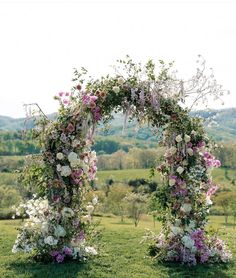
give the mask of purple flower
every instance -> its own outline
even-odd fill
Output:
[[[65,256],[63,254],[59,253],[56,257],[56,261],[59,263],[62,263],[64,260]]]
[[[55,258],[57,256],[59,255],[57,254],[61,253],[59,251],[55,251],[55,250],[51,252],[50,255]]]
[[[64,246],[63,251],[65,255],[71,256],[73,252],[71,248],[67,247],[65,247]]]
[[[197,143],[198,148],[205,147],[206,145],[204,141],[200,141],[199,143],[198,141],[198,145]]]

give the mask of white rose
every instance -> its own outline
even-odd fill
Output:
[[[176,182],[176,180],[174,179],[169,179],[169,184],[170,186],[174,186]]]
[[[68,159],[70,162],[74,161],[78,159],[78,155],[74,152],[70,152],[69,156],[68,154]]]
[[[57,237],[64,237],[66,235],[66,231],[65,230],[61,225],[57,225],[54,231],[54,235]]]
[[[212,199],[211,201],[210,196],[207,196],[206,199],[206,205],[209,206],[213,204]]]
[[[188,232],[192,232],[190,231],[194,230],[195,226],[195,221],[193,220],[191,220],[189,224],[190,225],[185,225],[185,229],[184,230]]]
[[[85,252],[90,255],[97,255],[98,254],[95,248],[94,247],[90,247],[88,246],[86,247],[85,248]]]
[[[189,212],[193,209],[192,208],[191,204],[187,203],[184,203],[180,208],[180,210],[184,212],[185,213],[191,213]]]
[[[78,159],[76,160],[74,160],[70,162],[70,164],[72,168],[77,168],[75,167],[79,166],[81,161]]]
[[[175,140],[177,141],[175,142],[179,142],[178,143],[182,141],[182,137],[183,136],[180,135],[176,136]]]
[[[112,89],[116,94],[120,92],[120,88],[118,86],[114,86]]]
[[[84,163],[83,168],[84,173],[86,173],[87,174],[89,170],[89,166],[85,164]]]
[[[43,222],[41,228],[42,233],[46,234],[47,232],[48,234],[48,230],[49,226],[47,222]]]
[[[184,137],[184,140],[186,143],[190,142],[191,138],[190,136],[186,134]]]
[[[44,239],[44,243],[50,245],[56,245],[58,241],[56,238],[55,240],[53,236],[49,236]]]
[[[179,166],[176,171],[181,175],[184,171],[184,168],[180,166]]]
[[[86,208],[89,214],[91,214],[93,212],[94,208],[94,206],[92,205],[88,205]]]
[[[57,171],[60,172],[62,167],[59,163],[56,167],[57,167]]]
[[[66,176],[64,177],[70,176],[71,172],[71,170],[69,166],[62,166],[61,169],[61,176]]]
[[[91,220],[91,215],[84,215],[83,218],[84,221],[86,221],[90,222]]]
[[[186,248],[193,250],[191,249],[196,249],[194,248],[195,246],[194,247],[195,242],[194,240],[190,238],[191,237],[186,235],[182,237],[182,243],[183,243],[185,247],[188,247]]]
[[[63,217],[73,217],[74,216],[74,212],[71,208],[65,207],[63,208],[61,214],[62,212]]]
[[[171,228],[170,228],[172,233],[175,235],[181,234],[183,231],[180,227],[175,226],[171,226]]]
[[[58,160],[63,160],[64,158],[64,157],[63,153],[59,152],[59,154],[58,152],[56,156]]]
[[[177,148],[173,146],[169,149],[170,154],[173,155],[177,152]]]
[[[74,141],[73,139],[72,146],[73,148],[77,147],[80,143],[80,141],[76,139]]]
[[[193,149],[192,148],[188,148],[187,151],[187,153],[191,156],[193,156]]]
[[[95,206],[98,202],[98,197],[95,196],[92,200],[92,204]]]
[[[124,84],[125,81],[124,80],[122,77],[119,77],[117,81],[119,85],[120,83],[120,85]]]

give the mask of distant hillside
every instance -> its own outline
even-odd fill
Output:
[[[231,108],[227,109],[206,111],[205,110],[190,113],[194,116],[197,115],[206,119],[206,130],[215,140],[220,141],[231,141],[236,140],[236,108]],[[135,138],[141,140],[145,140],[156,141],[156,137],[154,137],[150,129],[147,126],[136,130],[136,122],[128,123],[124,133],[122,133],[124,120],[124,115],[117,114],[111,122],[108,130],[106,131],[100,128],[99,135],[104,136],[121,136],[127,138]],[[4,116],[0,116],[0,130],[9,131],[20,130],[25,128],[25,118],[20,118],[17,119],[13,118]],[[33,121],[27,121],[27,128],[31,129],[34,125]],[[51,118],[55,117],[55,113],[48,116]]]

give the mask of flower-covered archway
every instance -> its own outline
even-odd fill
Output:
[[[135,118],[140,123],[146,122],[152,127],[154,132],[162,133],[162,144],[167,148],[162,163],[156,169],[160,172],[164,182],[157,192],[157,199],[160,209],[160,217],[162,221],[162,232],[158,235],[149,235],[153,241],[150,247],[150,253],[160,259],[166,261],[177,261],[190,264],[213,262],[225,262],[229,260],[231,255],[220,239],[215,236],[209,237],[205,231],[209,209],[212,203],[211,196],[218,188],[212,183],[211,174],[211,169],[220,166],[220,162],[210,153],[213,145],[205,133],[200,118],[189,117],[189,110],[184,107],[183,103],[186,97],[197,92],[195,101],[205,99],[207,90],[216,97],[222,94],[221,88],[214,82],[207,78],[199,68],[196,75],[187,83],[178,80],[169,74],[170,63],[167,67],[161,60],[161,69],[159,74],[155,75],[155,66],[150,60],[143,68],[129,59],[120,61],[114,77],[107,76],[96,80],[90,79],[85,83],[84,78],[85,70],[75,72],[75,85],[71,92],[61,92],[56,98],[60,103],[60,108],[56,120],[51,121],[44,117],[39,121],[35,133],[42,146],[42,157],[34,163],[27,165],[24,174],[24,181],[29,182],[33,180],[40,189],[38,195],[20,207],[29,217],[22,229],[13,248],[14,252],[20,251],[33,252],[41,259],[53,260],[60,262],[69,259],[75,259],[82,260],[89,256],[97,253],[92,241],[96,233],[92,227],[92,213],[97,202],[96,196],[90,204],[84,204],[84,192],[88,183],[95,179],[97,169],[96,164],[96,154],[91,149],[96,128],[102,120],[105,124],[112,118],[113,112],[122,111],[131,119]]]

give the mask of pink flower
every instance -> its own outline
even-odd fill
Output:
[[[62,97],[64,94],[64,92],[60,92],[58,93],[59,97]]]
[[[198,145],[197,143],[198,148],[205,147],[205,145],[206,145],[204,141],[200,141],[199,143],[198,141]]]
[[[58,195],[54,195],[53,197],[53,201],[56,203],[58,203],[61,199],[62,198]]]
[[[75,129],[74,125],[71,123],[69,123],[66,129],[68,132],[72,133]]]
[[[66,105],[70,103],[69,100],[65,99],[64,98],[63,103]]]
[[[66,91],[65,96],[70,96],[70,94],[71,93],[67,92]]]
[[[216,191],[217,191],[218,187],[219,186],[215,185],[213,186],[207,191],[206,195],[209,196],[213,195]]]

